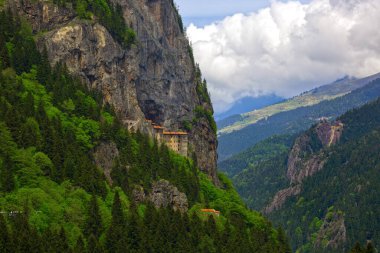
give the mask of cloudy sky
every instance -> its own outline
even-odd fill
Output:
[[[380,72],[380,0],[301,0],[297,1],[243,0],[176,0],[187,27],[187,34],[193,45],[195,57],[208,83],[215,109],[219,113],[225,111],[238,99],[247,96],[258,96],[272,94],[284,97],[291,97],[301,92],[332,81],[346,75],[361,77]]]

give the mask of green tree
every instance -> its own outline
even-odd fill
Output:
[[[372,243],[373,242],[370,242],[367,244],[366,251],[364,252],[369,253],[375,253],[376,251]]]
[[[278,230],[278,236],[279,248],[279,252],[287,253],[291,253],[292,252],[291,247],[288,240],[287,239],[285,232],[282,227],[279,227]]]
[[[77,241],[75,247],[73,251],[75,253],[82,253],[87,252],[86,247],[84,243],[83,238],[84,237],[80,236]]]
[[[354,247],[351,249],[350,253],[363,253],[363,249],[360,244],[359,242],[356,242]]]
[[[103,228],[98,204],[96,195],[93,194],[90,201],[88,211],[87,223],[85,232],[87,236],[93,235],[97,238],[99,238],[102,232]]]
[[[106,247],[109,252],[113,252],[117,253],[120,252],[124,252],[127,247],[125,232],[126,230],[126,223],[121,204],[120,196],[118,191],[116,191],[112,208],[112,217],[111,224],[107,232]]]
[[[3,215],[1,213],[0,216],[0,252],[3,253],[8,253],[12,252],[12,243],[11,245],[12,240],[11,235]]]
[[[92,234],[91,234],[88,239],[88,252],[91,253],[100,253],[104,252],[104,251],[99,242],[97,238]]]

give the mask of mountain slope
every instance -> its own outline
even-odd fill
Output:
[[[152,134],[146,123],[146,119],[173,131],[185,130],[189,133],[191,149],[197,157],[197,162],[202,171],[210,175],[217,185],[216,158],[216,149],[217,143],[214,122],[212,117],[213,111],[205,84],[202,80],[199,68],[195,65],[191,48],[184,32],[179,15],[172,0],[147,1],[99,0],[94,4],[86,0],[35,1],[27,0],[25,1],[6,1],[12,9],[28,20],[32,27],[40,51],[46,49],[51,63],[64,62],[71,73],[80,77],[88,87],[101,93],[104,102],[113,106],[123,124],[133,123],[140,131]],[[108,5],[116,6],[114,12]],[[128,26],[123,27],[124,20]]]
[[[220,188],[216,187],[211,177],[198,169],[194,161],[170,151],[166,145],[160,145],[147,134],[129,132],[113,105],[107,102],[102,93],[86,86],[82,79],[74,76],[63,63],[54,64],[45,50],[39,52],[35,43],[35,35],[27,21],[10,10],[0,12],[0,195],[0,250],[7,252],[230,252],[234,250],[242,252],[288,252],[287,242],[283,233],[274,229],[268,220],[258,213],[247,210],[227,178],[219,176]],[[84,5],[77,7],[76,13],[91,17],[100,10],[86,9]],[[117,9],[111,11],[108,1],[95,2],[92,7],[105,8],[120,18]],[[219,213],[200,210],[203,208],[216,208]],[[123,35],[119,30],[114,36]],[[86,3],[78,1],[77,5]]]
[[[279,113],[293,110],[302,107],[314,105],[326,100],[331,100],[338,97],[343,96],[352,91],[362,87],[374,80],[380,78],[380,73],[364,78],[360,79],[346,77],[338,80],[330,84],[324,85],[309,91],[305,92],[300,95],[280,103],[257,110],[245,113],[241,115],[241,120],[231,122],[227,125],[222,126],[218,131],[219,135],[227,134],[231,132],[236,131],[255,123],[261,120]]]
[[[378,216],[378,204],[380,200],[376,192],[380,191],[379,176],[380,162],[379,158],[380,146],[380,99],[357,109],[353,110],[339,117],[335,123],[322,122],[299,136],[289,150],[269,159],[258,162],[232,178],[239,192],[251,207],[265,211],[275,224],[284,226],[288,235],[292,235],[291,240],[294,249],[299,249],[303,252],[338,252],[353,247],[356,241],[372,240],[376,245],[380,238]]]
[[[226,126],[232,124],[231,117],[249,112],[255,110],[263,108],[283,101],[285,99],[272,95],[265,95],[267,96],[251,97],[246,97],[242,98],[235,102],[231,108],[228,111],[215,115],[216,122],[217,120],[218,129],[221,129]]]
[[[276,134],[293,134],[306,129],[322,118],[335,118],[349,110],[377,98],[380,94],[380,79],[376,79],[361,88],[355,90],[343,96],[330,100],[323,101],[315,105],[297,108],[297,109],[285,112],[281,112],[242,129],[231,133],[219,136],[219,144],[218,148],[219,156],[219,161],[222,161],[234,154],[246,149],[260,141]]]

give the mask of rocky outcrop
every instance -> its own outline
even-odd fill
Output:
[[[289,154],[288,157],[287,168],[288,166],[287,174],[287,178],[291,179],[295,173],[297,165],[298,164],[302,161],[304,155],[303,154],[307,152],[311,153],[310,152],[309,149],[308,144],[310,141],[309,135],[303,134],[299,137],[298,137],[293,145]]]
[[[50,60],[53,64],[62,60],[66,64],[71,72],[81,77],[90,88],[98,90],[103,94],[104,102],[112,104],[120,118],[125,122],[131,120],[138,122],[138,127],[146,133],[150,130],[143,126],[146,118],[166,128],[175,130],[183,128],[184,122],[192,122],[195,117],[195,108],[202,105],[206,110],[213,111],[211,105],[201,99],[196,90],[196,70],[189,47],[189,43],[181,28],[179,17],[172,0],[111,0],[115,4],[121,4],[126,22],[137,34],[137,44],[127,49],[121,47],[104,27],[94,20],[81,20],[75,17],[75,13],[69,5],[65,7],[58,7],[50,2],[25,0],[22,4],[18,1],[9,1],[11,6],[30,21],[37,36],[38,44],[41,49],[46,46]],[[216,136],[207,120],[201,119],[194,123],[189,133],[189,140],[191,149],[196,155],[199,168],[211,177],[215,184],[219,184],[216,169],[216,151],[217,143]]]
[[[307,177],[311,176],[323,168],[325,161],[323,149],[335,144],[339,141],[343,131],[343,124],[339,121],[332,123],[326,121],[322,121],[308,132],[303,134],[297,138],[289,154],[287,176],[290,180],[291,184],[299,184]],[[320,142],[321,146],[311,143],[313,142]],[[316,135],[317,140],[313,139]]]
[[[288,156],[287,171],[287,176],[290,182],[290,187],[282,190],[277,193],[269,205],[265,207],[263,211],[267,214],[279,209],[285,202],[287,198],[300,194],[302,183],[306,178],[312,176],[319,171],[322,170],[327,159],[327,155],[324,148],[327,148],[335,144],[340,140],[343,130],[343,124],[339,121],[333,123],[323,120],[309,131],[299,136],[296,140]]]
[[[263,212],[266,214],[268,214],[281,208],[281,207],[289,197],[294,196],[300,194],[301,190],[301,185],[295,185],[297,186],[290,187],[282,190],[277,193],[276,194],[273,199],[271,203],[266,207],[264,208]]]
[[[156,208],[165,207],[170,207],[174,210],[183,213],[187,212],[188,208],[188,202],[186,194],[181,192],[167,180],[160,180],[153,183],[152,187],[148,196],[145,192],[143,187],[135,185],[132,191],[132,198],[136,203],[140,203],[148,201],[152,203]]]
[[[322,169],[326,161],[323,153],[319,153],[311,155],[310,156],[310,157],[305,160],[294,158],[294,159],[298,162],[293,165],[291,162],[292,166],[288,166],[288,168],[287,175],[290,180],[291,184],[301,184],[304,179],[313,175]]]
[[[335,144],[339,141],[342,134],[343,129],[343,125],[344,124],[339,121],[332,123],[327,122],[329,121],[323,121],[315,127],[315,131],[318,136],[319,139],[324,147],[328,147]]]
[[[132,191],[132,199],[133,199],[135,203],[140,203],[145,201],[146,199],[146,195],[143,187],[142,186],[138,186],[136,185]]]
[[[345,221],[343,213],[338,211],[339,212],[330,212],[325,216],[324,222],[319,231],[316,239],[314,244],[314,248],[317,249],[333,250],[336,249],[345,243],[347,239]]]
[[[148,197],[151,202],[157,207],[166,207],[171,206],[175,211],[179,211],[183,213],[187,212],[188,208],[188,202],[186,194],[181,192],[175,187],[171,185],[168,181],[164,180],[159,181],[154,183],[152,187],[152,190]]]
[[[112,182],[111,172],[114,165],[114,161],[119,157],[119,151],[117,148],[116,144],[112,142],[108,143],[102,143],[95,148],[93,155],[95,160],[95,164],[100,168],[102,169],[106,178],[108,182],[112,185],[113,181]]]

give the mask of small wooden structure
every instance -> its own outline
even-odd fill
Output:
[[[209,214],[218,216],[220,215],[220,211],[218,211],[214,209],[201,209],[201,212],[206,213],[204,214],[211,215]]]

